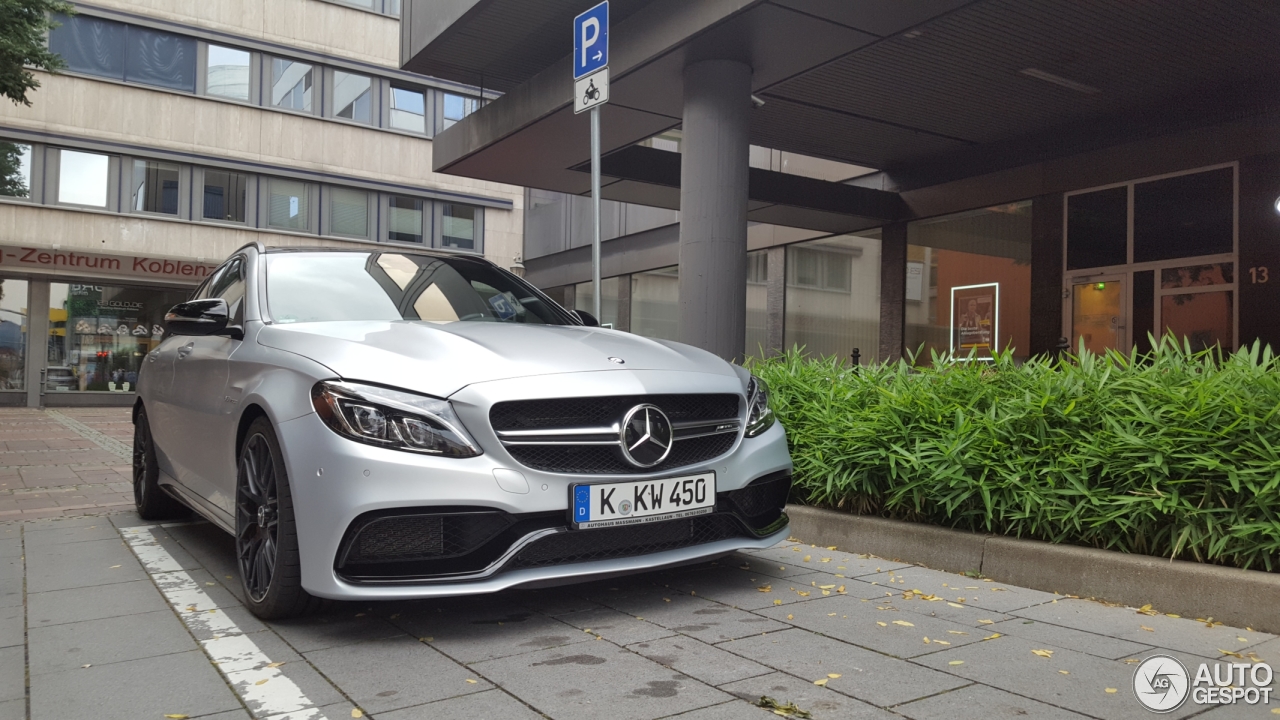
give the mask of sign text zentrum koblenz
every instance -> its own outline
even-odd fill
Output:
[[[58,249],[0,246],[0,265],[9,268],[22,268],[35,271],[77,274],[86,272],[90,274],[104,273],[116,276],[128,276],[160,279],[197,281],[207,276],[217,265],[145,256],[111,255]]]

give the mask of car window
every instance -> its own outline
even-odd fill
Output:
[[[269,253],[266,264],[267,304],[272,321],[283,323],[354,320],[408,320],[441,323],[467,321],[567,325],[576,324],[567,312],[545,299],[536,289],[488,263],[473,258],[432,256],[405,253],[320,252]]]
[[[243,305],[246,289],[246,285],[244,277],[244,263],[242,257],[236,257],[223,266],[222,270],[208,283],[205,297],[212,298],[222,298],[227,302],[230,316],[236,324],[243,321]]]

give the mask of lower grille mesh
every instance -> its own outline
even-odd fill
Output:
[[[486,543],[511,523],[505,513],[491,512],[472,512],[474,513],[392,516],[374,519],[361,528],[352,542],[345,563],[391,562],[422,559],[443,559],[463,555]]]
[[[588,561],[629,557],[704,544],[720,540],[746,536],[741,527],[731,516],[724,514],[711,514],[692,518],[622,527],[560,533],[534,542],[520,551],[508,564],[507,569],[532,568]]]

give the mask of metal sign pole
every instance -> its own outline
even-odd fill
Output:
[[[590,110],[591,132],[591,186],[593,217],[592,252],[593,314],[602,321],[601,306],[602,302],[601,273],[600,195],[601,191],[600,152],[600,109],[598,105]]]

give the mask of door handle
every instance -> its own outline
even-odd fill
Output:
[[[183,359],[189,355],[193,351],[194,343],[192,342],[182,347],[177,350],[177,355],[178,359]]]

